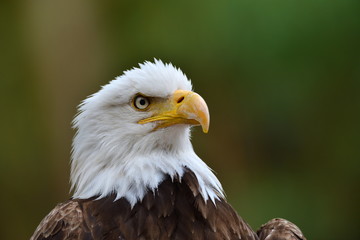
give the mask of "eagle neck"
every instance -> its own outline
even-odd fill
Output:
[[[99,199],[115,193],[117,199],[124,198],[128,200],[132,206],[141,201],[147,192],[151,191],[155,191],[168,175],[172,178],[182,178],[186,169],[190,170],[196,177],[199,184],[199,191],[206,202],[209,199],[215,203],[216,199],[223,197],[223,191],[220,183],[209,167],[197,156],[192,147],[189,137],[189,132],[183,131],[178,132],[186,134],[177,134],[173,139],[177,139],[176,142],[167,141],[167,138],[160,138],[159,134],[170,136],[160,131],[157,136],[150,135],[135,142],[130,140],[125,144],[119,145],[114,144],[115,148],[110,145],[103,145],[99,146],[97,142],[92,141],[87,145],[75,146],[85,148],[83,149],[74,148],[72,159],[72,169],[71,176],[72,188],[74,192],[73,198],[78,199],[85,199],[97,196]],[[156,142],[151,139],[162,139],[163,142]],[[170,133],[174,134],[174,130]]]

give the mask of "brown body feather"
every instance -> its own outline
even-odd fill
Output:
[[[209,199],[206,203],[200,193],[197,179],[193,172],[187,170],[181,180],[177,178],[172,180],[169,176],[161,183],[155,192],[149,191],[132,209],[127,199],[121,198],[115,201],[115,194],[96,200],[96,198],[88,199],[74,199],[58,205],[45,217],[36,230],[31,240],[60,239],[78,240],[93,239],[114,239],[133,240],[137,239],[156,240],[178,239],[185,240],[195,239],[199,240],[204,239],[239,239],[248,240],[259,239],[255,233],[246,222],[244,222],[224,199],[216,200],[216,205]],[[263,235],[268,233],[271,226],[262,226],[261,240]],[[273,239],[306,239],[304,238],[269,238]]]
[[[258,236],[259,236],[259,240],[306,240],[301,231],[295,224],[287,220],[279,218],[275,218],[263,225],[261,227],[257,232]]]

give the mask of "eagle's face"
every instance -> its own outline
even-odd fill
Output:
[[[193,163],[195,171],[208,171],[207,166],[201,162],[193,151],[190,139],[190,125],[201,125],[204,132],[208,132],[209,122],[209,113],[205,101],[197,94],[191,91],[191,83],[181,71],[170,64],[163,64],[160,60],[153,63],[147,62],[134,69],[127,71],[122,75],[103,87],[100,91],[87,98],[79,107],[79,113],[74,121],[74,126],[77,130],[73,143],[71,181],[77,197],[90,197],[98,194],[102,195],[114,191],[120,196],[128,194],[139,198],[149,188],[155,188],[165,175],[181,175],[184,166],[190,167]]]
[[[80,107],[80,113],[77,117],[74,122],[75,127],[79,129],[77,138],[84,140],[80,135],[85,133],[91,139],[104,144],[111,144],[115,149],[119,145],[123,145],[128,144],[129,149],[135,145],[139,148],[146,148],[150,145],[159,146],[161,141],[168,145],[177,139],[176,135],[180,135],[187,134],[190,125],[201,125],[204,132],[208,132],[209,122],[209,114],[207,106],[204,100],[197,94],[191,91],[191,83],[182,72],[171,65],[166,65],[159,61],[153,63],[149,63],[141,64],[139,68],[132,69],[103,87],[99,92],[93,95],[84,101]]]

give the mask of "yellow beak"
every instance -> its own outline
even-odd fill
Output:
[[[155,113],[153,116],[139,121],[138,124],[144,124],[152,122],[158,122],[156,129],[168,127],[176,124],[180,124],[201,125],[204,133],[208,133],[210,118],[208,108],[206,103],[202,97],[198,94],[194,92],[190,91],[180,90],[176,90],[169,98],[164,101],[159,101],[152,104],[151,111]]]

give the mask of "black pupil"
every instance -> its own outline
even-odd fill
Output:
[[[141,99],[139,103],[141,104],[139,105],[145,105],[146,103],[145,99]]]

